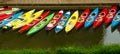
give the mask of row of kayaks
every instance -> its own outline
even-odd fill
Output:
[[[45,27],[45,30],[49,31],[53,29],[54,28],[55,28],[55,32],[57,33],[64,29],[65,27],[65,32],[67,33],[73,29],[75,27],[77,29],[81,28],[83,25],[86,29],[87,28],[91,26],[93,26],[93,28],[97,28],[98,27],[103,23],[105,23],[107,25],[111,23],[111,25],[113,28],[119,24],[120,22],[120,10],[118,10],[117,6],[113,6],[109,9],[107,8],[103,8],[100,12],[99,8],[96,8],[92,11],[90,11],[90,8],[85,9],[80,15],[79,17],[79,11],[77,10],[73,13],[72,14],[70,10],[64,13],[63,9],[62,11],[61,9],[60,11],[55,13],[55,12],[46,11],[42,10],[35,12],[35,9],[29,11],[24,13],[22,10],[21,12],[19,8],[0,8],[0,27],[6,29],[11,27],[13,30],[18,29],[19,29],[19,32],[23,32],[28,31],[27,34],[28,35],[34,34],[35,33],[39,31]]]

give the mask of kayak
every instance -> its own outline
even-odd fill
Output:
[[[104,8],[98,15],[93,24],[93,28],[97,28],[99,26],[103,23],[108,12],[108,8]]]
[[[46,29],[47,30],[49,31],[55,27],[62,17],[63,15],[63,10],[60,10],[52,19],[47,26]]]
[[[90,27],[93,23],[97,16],[99,11],[99,8],[97,8],[93,10],[90,14],[86,20],[85,24],[84,25],[85,28]]]
[[[58,23],[55,29],[56,34],[57,33],[61,31],[65,26],[67,22],[70,17],[70,11],[69,11],[65,13]]]
[[[3,27],[4,29],[4,27],[7,28],[8,26],[8,28],[16,25],[23,21],[25,19],[27,18],[25,17],[28,17],[32,15],[32,13],[36,10],[34,9],[30,11],[23,14],[16,19],[10,22]]]
[[[110,24],[114,17],[117,11],[117,6],[112,6],[109,11],[105,18],[104,24],[105,23],[106,25]]]
[[[16,12],[20,10],[19,8],[12,8],[12,10],[5,11],[1,11],[0,14],[4,14],[9,13]]]
[[[49,15],[41,21],[34,26],[28,31],[27,35],[30,35],[36,32],[37,32],[46,26],[50,21],[53,17],[55,13],[53,13]]]
[[[20,13],[15,14],[12,16],[1,21],[0,22],[0,27],[4,26],[5,25],[15,19],[19,17],[17,16],[21,16],[20,15],[24,13],[22,12],[18,12]]]
[[[78,20],[78,16],[79,14],[78,10],[76,11],[72,14],[70,18],[66,24],[65,31],[67,33],[74,28],[74,27]]]
[[[19,32],[23,32],[26,31],[31,28],[35,25],[46,17],[50,12],[51,11],[47,11],[42,14],[41,15],[41,16],[35,19],[30,23],[22,27],[19,31]]]
[[[18,24],[15,25],[11,28],[14,30],[19,28],[25,25],[30,23],[31,22],[35,19],[39,17],[43,12],[45,10],[40,10],[42,11],[39,11],[28,17],[24,17],[27,19],[25,19]]]
[[[12,13],[0,14],[0,21],[6,19],[4,18],[8,18],[15,14],[15,12],[12,12]]]
[[[112,21],[111,27],[113,28],[119,24],[120,22],[120,9],[116,14],[113,20]]]
[[[78,29],[83,26],[90,13],[90,9],[88,8],[84,10],[80,16],[75,26],[76,29]]]
[[[7,8],[0,8],[0,12],[3,11],[13,10],[11,9],[13,8],[9,7]]]

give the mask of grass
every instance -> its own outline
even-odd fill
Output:
[[[109,45],[105,46],[104,45],[100,46],[96,46],[88,48],[80,47],[68,47],[56,48],[55,50],[45,49],[37,49],[39,50],[33,49],[28,49],[14,50],[2,50],[1,48],[0,53],[1,54],[119,54],[120,52],[120,45]]]
[[[27,49],[24,49],[20,50],[0,50],[0,54],[50,54],[52,53],[48,50],[44,50],[38,49],[40,50]]]
[[[120,52],[120,45],[110,45],[108,46],[97,46],[90,49],[88,50],[90,51],[89,54],[119,54]]]

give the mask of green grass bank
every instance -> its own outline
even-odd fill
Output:
[[[1,49],[0,52],[0,54],[119,54],[120,52],[120,45],[103,45],[99,46],[96,46],[87,48],[81,47],[63,47],[59,48],[61,47],[54,49],[56,50],[46,49],[26,49],[14,50],[5,49],[7,50],[4,49]]]

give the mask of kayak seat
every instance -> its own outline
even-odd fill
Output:
[[[57,21],[53,20],[49,23],[51,24],[55,24],[56,22]]]
[[[40,19],[44,17],[41,16],[35,19],[36,20],[42,20]]]
[[[58,25],[60,26],[64,25],[64,24],[63,20],[62,22],[59,22]]]
[[[86,16],[88,14],[85,13],[83,14],[82,15],[82,16]]]
[[[115,18],[116,21],[119,21],[120,19],[120,18]]]
[[[57,15],[53,17],[55,18],[53,19],[57,19],[61,16]]]
[[[70,19],[75,20],[77,18],[74,16]]]
[[[73,22],[71,21],[70,20],[69,25],[73,25]]]
[[[35,16],[35,15],[31,15],[30,18],[36,17]]]
[[[67,17],[65,16],[60,20],[67,20]]]
[[[101,12],[99,16],[105,16],[105,13],[102,12],[102,14]]]
[[[102,21],[102,18],[97,18],[96,21]]]
[[[80,16],[82,17],[86,17],[87,15],[88,14],[84,13]]]
[[[31,26],[35,24],[32,22],[28,24]]]
[[[111,9],[113,10],[110,10],[110,13],[115,13],[115,9]]]
[[[40,24],[38,24],[34,27],[38,28],[42,25]]]
[[[117,14],[120,16],[120,13]]]
[[[45,19],[41,22],[46,22],[48,20],[46,19]]]
[[[92,18],[89,18],[88,21],[91,22],[92,20]]]
[[[78,18],[80,19],[77,21],[82,22],[84,21],[84,18]]]
[[[114,16],[111,14],[110,14],[106,17],[111,18]]]
[[[92,12],[91,16],[95,16],[97,14],[93,13]]]

